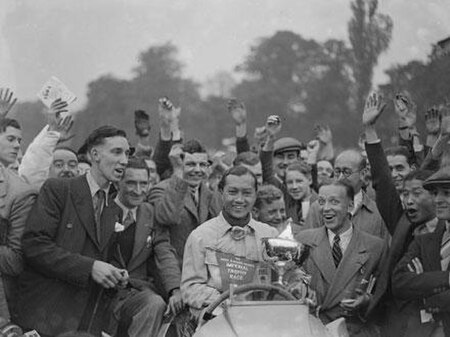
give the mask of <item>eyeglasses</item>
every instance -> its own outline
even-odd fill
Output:
[[[347,168],[339,169],[341,168],[336,168],[333,170],[335,178],[336,177],[339,177],[341,173],[347,178],[353,174],[354,173],[351,169]]]

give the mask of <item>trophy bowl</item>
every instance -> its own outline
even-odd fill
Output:
[[[286,271],[294,267],[301,267],[309,255],[309,246],[300,243],[292,240],[280,238],[262,238],[263,252],[263,259],[271,265],[278,273],[278,283],[283,286],[283,277]]]
[[[263,258],[266,260],[272,260],[276,259],[278,261],[293,261],[296,266],[300,267],[304,262],[307,258],[309,254],[309,246],[292,240],[279,238],[262,238],[263,248]]]

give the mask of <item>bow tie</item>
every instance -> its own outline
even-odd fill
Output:
[[[232,226],[231,229],[231,236],[234,240],[238,241],[244,239],[247,234],[249,234],[249,230],[250,231],[248,227]]]

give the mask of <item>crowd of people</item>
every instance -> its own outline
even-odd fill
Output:
[[[235,148],[212,152],[197,140],[184,140],[179,121],[181,110],[164,97],[158,102],[159,138],[156,144],[150,144],[150,116],[143,110],[134,111],[134,121],[138,142],[133,148],[120,126],[99,126],[76,148],[69,146],[74,118],[66,101],[55,100],[47,112],[48,122],[22,155],[21,142],[23,131],[18,121],[7,116],[16,102],[12,90],[0,88],[0,316],[4,322],[13,322],[26,331],[35,330],[41,336],[155,336],[172,321],[168,336],[191,336],[205,316],[205,309],[232,285],[271,281],[262,252],[264,238],[286,237],[309,247],[309,255],[301,268],[303,275],[308,275],[308,293],[297,285],[303,279],[285,280],[286,288],[310,306],[311,312],[325,324],[344,317],[349,336],[450,336],[450,162],[449,158],[450,126],[450,104],[434,107],[425,112],[427,136],[423,143],[416,127],[416,107],[409,95],[397,94],[393,102],[398,120],[398,144],[384,149],[377,131],[377,121],[387,104],[378,93],[370,94],[361,115],[362,143],[335,154],[331,128],[318,125],[315,140],[299,142],[300,134],[281,138],[282,122],[277,115],[268,116],[265,125],[255,129],[255,144],[250,144],[247,126],[247,110],[242,102],[231,99],[227,107],[235,126]],[[246,264],[245,270],[237,274],[224,267],[224,263]]]

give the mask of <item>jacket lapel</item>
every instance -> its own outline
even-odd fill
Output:
[[[96,246],[100,251],[100,246],[96,236],[96,231],[93,204],[92,198],[85,174],[83,176],[76,178],[71,181],[72,198],[74,203],[75,210],[81,222],[85,228],[87,233],[91,240]]]
[[[100,251],[102,252],[106,248],[115,229],[115,223],[117,222],[121,223],[122,217],[122,211],[118,205],[111,199],[109,199],[108,206],[103,209],[101,217],[101,223],[100,225],[102,229],[101,232]]]
[[[366,249],[362,241],[361,243],[360,232],[356,229],[354,227],[352,237],[349,244],[337,269],[330,287],[324,300],[323,307],[329,307],[333,306],[336,299],[341,297],[343,291],[356,273],[360,271],[369,258],[369,254]]]
[[[331,249],[325,227],[323,227],[314,240],[315,241],[310,244],[314,247],[311,251],[311,257],[310,257],[320,271],[327,283],[331,284],[333,280],[336,268],[333,262],[332,254]]]
[[[151,215],[145,207],[139,207],[137,211],[136,227],[134,245],[132,255],[127,267],[128,270],[131,271],[137,266],[139,266],[143,260],[147,259],[150,249],[144,249],[147,245],[147,240],[151,232],[151,226],[149,222]],[[143,253],[147,252],[147,254]]]
[[[200,187],[199,194],[200,192],[199,199],[199,224],[201,224],[207,220],[208,219],[209,207],[210,201],[212,197],[212,194],[204,183],[202,183]]]
[[[441,262],[440,251],[442,238],[445,231],[446,230],[445,221],[439,220],[436,230],[430,235],[426,235],[424,238],[425,243],[424,247],[427,247],[423,251],[424,257],[423,261],[425,270],[434,271],[441,270]]]

